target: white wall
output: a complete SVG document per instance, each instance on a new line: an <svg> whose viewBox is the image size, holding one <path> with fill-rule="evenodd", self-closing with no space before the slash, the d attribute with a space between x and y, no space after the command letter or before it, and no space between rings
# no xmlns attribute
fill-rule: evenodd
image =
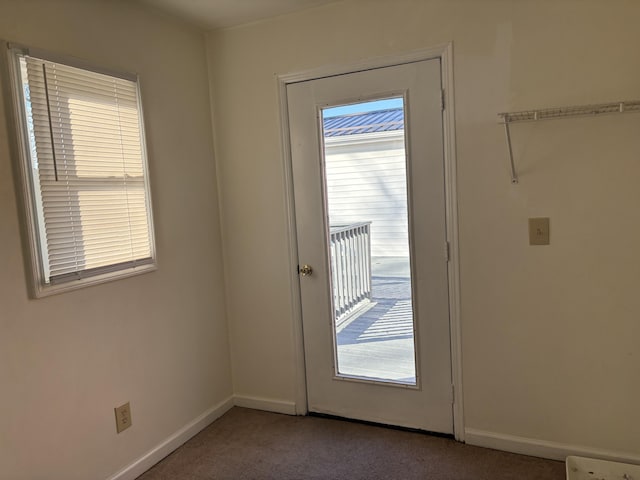
<svg viewBox="0 0 640 480"><path fill-rule="evenodd" d="M638 219L640 160L640 115L588 118L513 126L514 148L522 183L511 186L503 131L497 123L497 112L640 98L640 64L635 61L640 40L640 3L634 1L564 0L352 0L211 34L208 45L214 104L222 206L234 381L236 393L293 402L296 388L291 289L289 282L285 202L276 75L409 51L454 41L460 235L464 384L466 427L476 430L638 454L640 442L640 367L638 348L640 308L640 223ZM527 245L527 217L551 217L551 246L533 247Z"/></svg>
<svg viewBox="0 0 640 480"><path fill-rule="evenodd" d="M232 394L224 301L220 239L204 38L198 31L128 2L88 1L1 1L0 6L0 38L83 58L93 63L140 74L147 135L159 268L156 272L33 301L27 295L9 145L9 127L0 114L0 409L0 479L14 480L53 479L104 479L141 456L214 405L228 398ZM134 426L116 436L113 408L130 400ZM7 99L1 95L0 112Z"/></svg>

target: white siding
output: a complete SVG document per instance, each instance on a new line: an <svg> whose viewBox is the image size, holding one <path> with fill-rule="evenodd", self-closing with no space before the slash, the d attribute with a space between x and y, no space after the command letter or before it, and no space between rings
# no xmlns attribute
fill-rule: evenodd
<svg viewBox="0 0 640 480"><path fill-rule="evenodd" d="M325 140L325 152L328 212L331 226L356 222L371 221L371 248L373 257L386 256L408 256L408 237L406 173L406 163L404 145L404 130L390 132L334 137Z"/></svg>

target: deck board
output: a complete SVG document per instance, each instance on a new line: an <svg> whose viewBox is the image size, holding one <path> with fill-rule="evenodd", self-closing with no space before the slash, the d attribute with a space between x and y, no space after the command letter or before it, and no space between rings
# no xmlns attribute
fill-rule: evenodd
<svg viewBox="0 0 640 480"><path fill-rule="evenodd" d="M415 361L410 277L394 276L372 276L372 297L370 306L357 312L345 324L337 334L338 368L340 374L413 384L415 383Z"/></svg>

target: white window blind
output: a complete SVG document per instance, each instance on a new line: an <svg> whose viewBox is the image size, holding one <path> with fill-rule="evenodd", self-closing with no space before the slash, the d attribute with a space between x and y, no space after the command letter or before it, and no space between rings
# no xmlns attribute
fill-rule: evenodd
<svg viewBox="0 0 640 480"><path fill-rule="evenodd" d="M29 56L22 56L19 61L23 87L32 175L32 195L37 213L42 275L45 284L58 284L118 271L134 269L154 262L152 224L137 82L126 79Z"/></svg>

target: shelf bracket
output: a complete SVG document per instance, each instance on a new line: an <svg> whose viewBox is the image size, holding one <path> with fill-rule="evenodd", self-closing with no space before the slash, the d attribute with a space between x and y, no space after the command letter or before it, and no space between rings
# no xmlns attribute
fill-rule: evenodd
<svg viewBox="0 0 640 480"><path fill-rule="evenodd" d="M510 128L508 118L505 118L504 124L507 144L509 156L511 172L511 184L518 184L518 178L515 166L513 155L512 145L510 132Z"/></svg>

